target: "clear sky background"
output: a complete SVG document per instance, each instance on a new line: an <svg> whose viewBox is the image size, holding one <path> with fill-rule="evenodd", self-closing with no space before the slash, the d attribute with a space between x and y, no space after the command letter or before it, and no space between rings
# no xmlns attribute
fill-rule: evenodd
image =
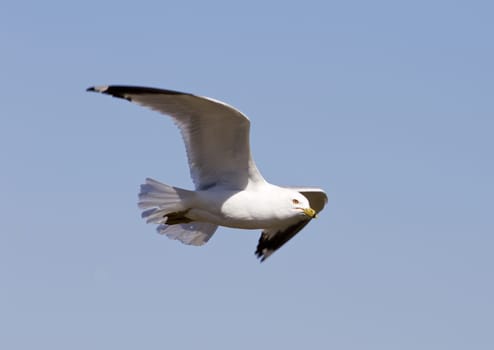
<svg viewBox="0 0 494 350"><path fill-rule="evenodd" d="M306 1L302 2L226 1L3 1L0 11L0 349L392 349L494 349L494 202L494 22L492 1ZM220 228L206 247L191 247L155 234L155 228L143 222L136 204L138 187L147 176L187 189L192 187L180 134L168 118L120 100L84 92L88 86L114 83L161 87L209 96L232 104L250 117L253 154L263 175L275 184L320 186L327 191L330 201L321 216L261 265L253 255L260 232Z"/></svg>

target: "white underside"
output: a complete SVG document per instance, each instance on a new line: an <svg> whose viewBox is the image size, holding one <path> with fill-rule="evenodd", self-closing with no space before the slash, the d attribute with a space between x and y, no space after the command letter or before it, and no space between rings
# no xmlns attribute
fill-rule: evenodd
<svg viewBox="0 0 494 350"><path fill-rule="evenodd" d="M147 179L146 184L142 185L139 197L139 207L144 210L142 216L150 223L158 224L158 233L166 235L170 238L179 240L186 244L203 245L212 235L218 226L223 226L244 229L271 229L289 226L299 220L303 214L288 205L292 191L266 183L240 191L224 190L220 188L213 188L206 191L190 191L166 185L151 179ZM167 213L185 212L186 217L193 221L190 223L167 225Z"/></svg>
<svg viewBox="0 0 494 350"><path fill-rule="evenodd" d="M251 189L240 191L232 191L217 189L193 192L193 198L189 204L192 209L188 212L187 216L197 221L202 221L214 223L221 226L244 229L266 229L287 226L294 222L298 221L303 214L293 209L286 204L291 204L286 194L287 190L283 188L266 183Z"/></svg>

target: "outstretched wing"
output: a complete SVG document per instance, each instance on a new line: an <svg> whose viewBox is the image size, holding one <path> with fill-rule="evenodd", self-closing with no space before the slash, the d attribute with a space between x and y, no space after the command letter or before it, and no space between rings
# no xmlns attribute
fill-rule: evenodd
<svg viewBox="0 0 494 350"><path fill-rule="evenodd" d="M255 254L262 262L292 238L299 232L309 223L311 219L304 219L288 227L275 229L265 230L262 233L259 240ZM323 190L318 188L290 188L297 191L298 191L308 199L311 207L313 209L318 213L323 210L324 207L327 202L327 196Z"/></svg>
<svg viewBox="0 0 494 350"><path fill-rule="evenodd" d="M198 190L219 186L230 189L244 189L249 182L257 182L264 181L251 156L249 142L249 135L250 123L247 117L234 108L222 102L208 98L175 91L143 87L113 85L109 86L89 87L87 91L95 91L131 101L170 116L179 128L182 134L186 148L191 176Z"/></svg>

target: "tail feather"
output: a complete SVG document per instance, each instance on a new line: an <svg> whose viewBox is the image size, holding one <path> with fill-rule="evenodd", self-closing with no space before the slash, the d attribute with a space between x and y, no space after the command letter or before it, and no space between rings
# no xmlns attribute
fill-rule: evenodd
<svg viewBox="0 0 494 350"><path fill-rule="evenodd" d="M167 219L167 214L169 213L165 210L156 208L152 208L142 212L141 217L145 219L146 219L146 223L158 224L162 224L166 223Z"/></svg>
<svg viewBox="0 0 494 350"><path fill-rule="evenodd" d="M186 212L190 209L189 204L193 192L164 184L152 179L147 178L145 184L141 185L138 205L143 211L141 215L148 223L158 224L157 230L159 234L163 234L172 239L176 239L186 244L193 245L201 245L207 242L217 229L217 225L203 222L193 222L177 223L176 216L174 217L177 213ZM177 224L167 225L168 216L175 219L169 221Z"/></svg>
<svg viewBox="0 0 494 350"><path fill-rule="evenodd" d="M186 209L183 202L190 196L191 191L186 190L164 184L152 179L147 178L145 183L140 186L139 200L138 204L141 209L147 209L155 207L162 209L166 209L170 211L182 211Z"/></svg>
<svg viewBox="0 0 494 350"><path fill-rule="evenodd" d="M193 222L185 224L170 225L162 224L157 227L158 233L165 235L169 238L172 239L178 240L185 244L199 246L205 244L211 237L215 232L218 226L210 223L198 222Z"/></svg>

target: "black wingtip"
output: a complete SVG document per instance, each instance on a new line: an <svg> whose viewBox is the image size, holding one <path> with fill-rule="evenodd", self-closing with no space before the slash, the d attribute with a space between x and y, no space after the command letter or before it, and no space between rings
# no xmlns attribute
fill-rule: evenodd
<svg viewBox="0 0 494 350"><path fill-rule="evenodd" d="M105 85L101 86L94 86L90 87L85 91L90 91L104 93L118 97L125 95L142 95L153 94L176 95L193 95L189 93L172 90L147 87L125 85Z"/></svg>
<svg viewBox="0 0 494 350"><path fill-rule="evenodd" d="M132 101L130 97L126 95L126 87L120 86L93 86L88 88L87 87L86 91L91 92L96 92L106 94L114 97L117 98L126 99L124 100Z"/></svg>
<svg viewBox="0 0 494 350"><path fill-rule="evenodd" d="M256 251L256 256L259 260L259 263L263 263L270 255L271 254L266 255L263 253L257 253Z"/></svg>
<svg viewBox="0 0 494 350"><path fill-rule="evenodd" d="M273 252L266 251L268 250L262 249L261 250L260 245L258 245L256 250L255 253L256 257L258 258L260 263L264 262L272 253Z"/></svg>
<svg viewBox="0 0 494 350"><path fill-rule="evenodd" d="M86 91L90 92L107 93L108 93L109 86L91 86L86 89Z"/></svg>
<svg viewBox="0 0 494 350"><path fill-rule="evenodd" d="M171 90L159 89L155 88L134 86L118 85L109 85L105 86L93 86L86 89L86 91L93 92L97 92L113 96L113 97L125 99L132 102L131 95L150 95L154 94L171 95L189 95L193 96L192 94Z"/></svg>

